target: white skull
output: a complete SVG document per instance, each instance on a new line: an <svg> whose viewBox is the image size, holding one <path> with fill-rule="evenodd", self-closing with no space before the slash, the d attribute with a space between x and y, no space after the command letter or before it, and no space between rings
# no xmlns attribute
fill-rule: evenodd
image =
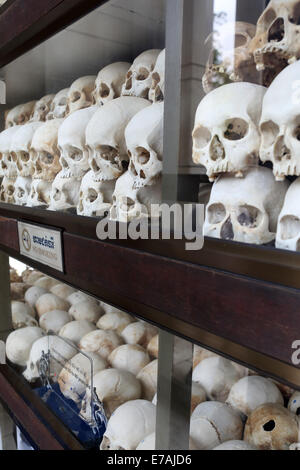
<svg viewBox="0 0 300 470"><path fill-rule="evenodd" d="M35 104L31 120L34 121L39 121L44 122L46 119L51 107L51 105L55 96L54 94L50 94L43 97L38 101Z"/></svg>
<svg viewBox="0 0 300 470"><path fill-rule="evenodd" d="M108 358L112 351L123 343L122 339L114 332L109 330L106 331L98 329L87 334L80 340L79 346L82 351L87 352L96 352L106 359Z"/></svg>
<svg viewBox="0 0 300 470"><path fill-rule="evenodd" d="M89 169L89 154L86 146L85 133L87 125L92 117L99 108L95 106L79 110L74 112L64 120L58 131L58 147L60 151L60 162L65 178L74 177L80 180Z"/></svg>
<svg viewBox="0 0 300 470"><path fill-rule="evenodd" d="M99 399L103 404L106 416L109 418L116 409L121 405L131 400L135 400L141 398L141 385L138 379L131 372L111 368L95 373L93 377L93 386ZM91 392L89 388L87 388L87 392L82 404L81 412L87 419L90 418L90 411L89 404L91 400Z"/></svg>
<svg viewBox="0 0 300 470"><path fill-rule="evenodd" d="M282 71L273 82L267 91L264 98L260 127L262 136L260 152L260 157L263 162L268 161L272 161L274 175L278 181L283 180L286 175L300 175L300 115L299 111L300 93L299 81L300 65L300 60Z"/></svg>
<svg viewBox="0 0 300 470"><path fill-rule="evenodd" d="M10 178L17 178L17 166L16 162L17 160L16 156L11 148L13 141L14 137L18 131L22 126L15 126L5 130L0 133L0 161L1 167L0 171L2 176L6 176Z"/></svg>
<svg viewBox="0 0 300 470"><path fill-rule="evenodd" d="M48 276L42 275L42 276L35 280L34 282L34 286L36 286L44 288L49 291L50 291L52 287L53 287L57 284L57 280Z"/></svg>
<svg viewBox="0 0 300 470"><path fill-rule="evenodd" d="M15 204L15 179L9 178L5 176L2 181L1 183L0 192L0 201L3 202L11 204Z"/></svg>
<svg viewBox="0 0 300 470"><path fill-rule="evenodd" d="M12 301L11 305L12 321L13 328L16 329L23 328L27 326L38 326L38 324L34 317L35 317L35 315L34 311L30 306L23 302L16 301Z"/></svg>
<svg viewBox="0 0 300 470"><path fill-rule="evenodd" d="M129 156L130 156L129 171L135 179L134 187L138 188L147 185L154 184L157 178L162 172L163 142L163 130L164 102L159 103L155 103L138 113L132 118L125 131L125 138Z"/></svg>
<svg viewBox="0 0 300 470"><path fill-rule="evenodd" d="M63 326L71 321L71 317L70 316L67 312L60 310L52 310L45 313L40 317L39 322L40 327L47 333L51 332L57 334L57 336L59 332Z"/></svg>
<svg viewBox="0 0 300 470"><path fill-rule="evenodd" d="M50 203L50 197L51 193L52 183L41 179L33 179L32 181L30 194L29 197L27 204L28 207L38 207L42 206L47 207Z"/></svg>
<svg viewBox="0 0 300 470"><path fill-rule="evenodd" d="M296 414L298 417L300 414L300 393L299 391L295 391L290 398L288 404L288 409L292 412Z"/></svg>
<svg viewBox="0 0 300 470"><path fill-rule="evenodd" d="M253 56L250 52L249 47L251 41L255 35L256 27L250 23L240 22L227 22L222 25L217 27L210 37L212 46L208 61L206 65L206 70L202 80L204 90L206 94L218 87L231 82L243 82L260 83L259 77L254 60Z"/></svg>
<svg viewBox="0 0 300 470"><path fill-rule="evenodd" d="M33 286L26 290L26 292L24 298L25 302L33 308L34 308L38 298L47 293L47 289L43 288L44 287Z"/></svg>
<svg viewBox="0 0 300 470"><path fill-rule="evenodd" d="M213 401L208 401L200 404L196 407L191 417L190 430L190 435L198 450L210 450L222 443L229 440L239 440L242 438L243 430L243 423L238 413L226 404Z"/></svg>
<svg viewBox="0 0 300 470"><path fill-rule="evenodd" d="M86 320L93 323L97 323L97 322L104 312L103 308L101 306L87 300L82 301L77 303L71 306L69 310L69 315L76 320Z"/></svg>
<svg viewBox="0 0 300 470"><path fill-rule="evenodd" d="M75 292L77 290L68 285L59 282L50 287L50 292L64 299L65 299L70 295Z"/></svg>
<svg viewBox="0 0 300 470"><path fill-rule="evenodd" d="M144 186L140 188L134 188L135 179L128 170L117 180L114 193L113 194L113 205L110 211L110 219L115 221L124 222L129 222L135 219L146 217L157 217L160 215L151 207L155 204L160 204L162 199L162 194L161 179L157 180L156 184L149 186Z"/></svg>
<svg viewBox="0 0 300 470"><path fill-rule="evenodd" d="M30 195L31 189L32 178L30 177L26 177L18 176L15 182L15 192L14 196L16 204L22 206L26 206Z"/></svg>
<svg viewBox="0 0 300 470"><path fill-rule="evenodd" d="M32 141L32 150L30 154L34 164L35 172L32 178L41 179L48 181L53 181L55 177L61 170L61 166L59 162L60 154L57 144L58 135L58 131L64 119L54 119L56 120L47 121L38 128L34 134Z"/></svg>
<svg viewBox="0 0 300 470"><path fill-rule="evenodd" d="M121 334L122 337L127 344L138 344L147 349L148 344L152 337L156 335L158 331L157 328L145 322L139 321L128 324L124 329Z"/></svg>
<svg viewBox="0 0 300 470"><path fill-rule="evenodd" d="M80 320L78 321L74 320L64 325L59 332L59 336L60 336L75 343L75 344L79 344L81 339L89 333L95 330L96 330L96 328L94 324L88 321L84 320Z"/></svg>
<svg viewBox="0 0 300 470"><path fill-rule="evenodd" d="M253 375L242 378L234 384L230 391L227 401L228 404L243 414L247 416L260 405L267 403L274 403L283 404L283 398L277 386L270 380L260 376Z"/></svg>
<svg viewBox="0 0 300 470"><path fill-rule="evenodd" d="M257 66L257 70L271 69L275 74L281 71L288 63L292 63L300 57L300 41L299 37L300 29L300 5L299 0L271 0L259 19L257 23L257 28L256 35L253 40L251 46Z"/></svg>
<svg viewBox="0 0 300 470"><path fill-rule="evenodd" d="M108 358L108 360L111 366L117 369L126 370L136 375L150 362L150 358L148 354L145 349L138 345L130 345L126 344L118 347L113 351Z"/></svg>
<svg viewBox="0 0 300 470"><path fill-rule="evenodd" d="M7 114L5 122L5 127L7 128L12 127L16 125L22 125L26 123L30 118L32 114L36 101L32 101L27 103L19 105L10 110Z"/></svg>
<svg viewBox="0 0 300 470"><path fill-rule="evenodd" d="M32 345L36 340L44 335L42 329L38 327L27 326L27 327L16 330L8 335L6 342L6 355L9 360L14 364L21 366L26 366L27 361L29 357L30 352Z"/></svg>
<svg viewBox="0 0 300 470"><path fill-rule="evenodd" d="M53 310L57 310L68 311L70 304L65 300L60 298L53 294L47 293L42 295L37 299L35 306L38 316L40 317L45 313Z"/></svg>
<svg viewBox="0 0 300 470"><path fill-rule="evenodd" d="M151 86L152 80L151 74L155 66L156 61L161 51L162 50L152 49L146 51L142 53L135 59L126 76L126 80L122 88L122 95L128 95L135 96L143 98L148 98L149 91Z"/></svg>
<svg viewBox="0 0 300 470"><path fill-rule="evenodd" d="M67 298L67 301L71 304L69 305L74 305L79 302L86 300L88 300L93 303L98 305L98 301L94 298L88 295L83 292L79 291L74 291L76 292L72 292Z"/></svg>
<svg viewBox="0 0 300 470"><path fill-rule="evenodd" d="M67 108L67 102L69 90L69 87L58 92L55 96L51 104L49 113L47 115L46 120L49 120L59 118L64 118L66 114Z"/></svg>
<svg viewBox="0 0 300 470"><path fill-rule="evenodd" d="M157 391L158 369L158 361L159 360L155 359L142 368L137 375L137 379L140 381L142 388L142 398L143 398L152 402L153 398Z"/></svg>
<svg viewBox="0 0 300 470"><path fill-rule="evenodd" d="M79 202L79 196L81 181L74 177L65 178L65 174L63 169L55 178L52 184L50 200L50 204L48 209L54 211L60 211L64 210L75 209Z"/></svg>
<svg viewBox="0 0 300 470"><path fill-rule="evenodd" d="M236 179L233 174L227 174L220 176L213 186L209 203L206 209L206 216L204 226L204 234L211 237L237 241L246 243L265 244L270 242L275 239L277 226L278 217L284 202L284 198L288 187L288 182L276 182L270 169L260 167L256 167L248 170L243 178Z"/></svg>
<svg viewBox="0 0 300 470"><path fill-rule="evenodd" d="M260 142L259 125L262 107L262 101L267 88L255 84L238 82L225 85L214 90L204 97L198 107L195 118L195 124L193 132L193 162L204 166L210 181L214 181L219 173L234 172L240 178L247 167L258 163Z"/></svg>
<svg viewBox="0 0 300 470"><path fill-rule="evenodd" d="M90 383L91 375L95 376L98 373L107 368L107 363L101 356L96 353L90 353L86 355L78 353L67 362L59 374L58 381L61 393L67 398L73 400L75 403L80 404ZM91 403L90 399L87 407Z"/></svg>
<svg viewBox="0 0 300 470"><path fill-rule="evenodd" d="M95 87L96 76L84 76L74 81L69 90L68 95L68 99L66 115L68 115L78 110L91 106L93 103L93 98L92 94Z"/></svg>
<svg viewBox="0 0 300 470"><path fill-rule="evenodd" d="M118 407L113 414L110 419L100 447L101 450L135 450L141 440L150 434L155 431L156 412L156 408L151 402L144 400L133 400L125 403Z"/></svg>
<svg viewBox="0 0 300 470"><path fill-rule="evenodd" d="M276 247L280 249L285 249L293 251L300 251L300 212L299 208L300 188L300 178L298 178L290 186L287 192L282 210L279 216L276 238Z"/></svg>
<svg viewBox="0 0 300 470"><path fill-rule="evenodd" d="M127 169L128 163L128 156L124 133L127 125L133 116L137 114L142 109L149 105L148 101L140 98L132 97L121 97L108 102L98 109L88 124L86 131L86 142L90 150L90 166L94 173L95 180L99 181L104 180L116 179Z"/></svg>
<svg viewBox="0 0 300 470"><path fill-rule="evenodd" d="M109 211L112 205L112 199L115 186L116 180L109 180L95 181L94 177L94 173L91 169L82 179L80 188L79 201L77 208L77 214L92 217L96 217L103 216L108 211Z"/></svg>
<svg viewBox="0 0 300 470"><path fill-rule="evenodd" d="M102 105L111 100L120 97L122 89L122 85L124 84L128 70L131 64L126 62L116 62L106 66L100 70L96 79L94 93L93 91L94 104Z"/></svg>
<svg viewBox="0 0 300 470"><path fill-rule="evenodd" d="M63 367L64 366L62 360L67 361L73 357L76 353L75 347L57 336L44 336L33 343L28 360L26 364L26 369L23 373L23 375L27 381L32 382L39 378L40 378L39 364L43 354L50 352L50 369L49 371L51 379L55 382L57 382L59 374Z"/></svg>
<svg viewBox="0 0 300 470"><path fill-rule="evenodd" d="M116 333L121 334L122 332L129 324L133 322L133 318L128 314L124 312L120 311L110 311L112 312L105 313L98 321L97 325L98 329L115 331Z"/></svg>
<svg viewBox="0 0 300 470"><path fill-rule="evenodd" d="M149 91L149 100L153 102L157 102L165 100L164 99L165 77L165 49L163 49L158 56L154 69L151 76L152 80L151 87Z"/></svg>
<svg viewBox="0 0 300 470"><path fill-rule="evenodd" d="M35 132L42 124L41 122L29 122L19 127L19 129L14 135L11 144L11 150L13 158L16 162L18 176L28 177L33 175L35 170L33 162L32 156L30 156L31 150L31 145L33 137Z"/></svg>

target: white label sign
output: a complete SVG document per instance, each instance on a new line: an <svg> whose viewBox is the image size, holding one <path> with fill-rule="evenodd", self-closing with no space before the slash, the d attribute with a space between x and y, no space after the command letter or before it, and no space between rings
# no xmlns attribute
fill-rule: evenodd
<svg viewBox="0 0 300 470"><path fill-rule="evenodd" d="M62 246L61 231L50 229L40 226L33 225L21 222L18 222L18 230L20 250L21 254L57 270L63 272L63 265Z"/></svg>

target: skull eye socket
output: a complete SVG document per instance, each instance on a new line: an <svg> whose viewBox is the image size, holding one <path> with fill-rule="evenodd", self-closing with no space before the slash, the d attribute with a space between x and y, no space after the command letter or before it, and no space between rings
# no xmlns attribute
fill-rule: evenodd
<svg viewBox="0 0 300 470"><path fill-rule="evenodd" d="M240 33L236 33L238 34L235 34L235 48L241 47L246 45L247 41L247 37Z"/></svg>
<svg viewBox="0 0 300 470"><path fill-rule="evenodd" d="M261 124L260 128L262 136L262 140L263 146L268 147L274 144L277 137L279 133L279 126L272 121L268 121Z"/></svg>
<svg viewBox="0 0 300 470"><path fill-rule="evenodd" d="M245 205L243 206L239 206L238 210L237 219L240 225L244 227L247 227L252 229L258 227L260 223L262 218L262 214L260 210L255 207L249 205Z"/></svg>
<svg viewBox="0 0 300 470"><path fill-rule="evenodd" d="M89 188L88 192L88 196L87 198L90 203L91 203L95 202L98 196L98 193L93 188Z"/></svg>
<svg viewBox="0 0 300 470"><path fill-rule="evenodd" d="M299 142L300 140L300 125L299 123L295 129L294 129L293 133L293 137L297 139Z"/></svg>
<svg viewBox="0 0 300 470"><path fill-rule="evenodd" d="M53 197L53 198L55 201L59 201L61 198L61 192L57 189L53 190L55 191Z"/></svg>
<svg viewBox="0 0 300 470"><path fill-rule="evenodd" d="M81 150L74 147L69 149L69 157L73 160L77 162L81 161L83 158L83 154Z"/></svg>
<svg viewBox="0 0 300 470"><path fill-rule="evenodd" d="M283 18L277 18L276 20L271 26L268 33L268 42L281 42L284 37L285 33L284 20Z"/></svg>
<svg viewBox="0 0 300 470"><path fill-rule="evenodd" d="M297 2L294 7L293 10L292 14L289 18L289 20L292 24L299 25L300 25L300 2Z"/></svg>
<svg viewBox="0 0 300 470"><path fill-rule="evenodd" d="M103 145L98 148L100 154L103 159L112 162L110 163L115 163L116 157L118 156L118 152L115 148L111 146L107 146Z"/></svg>
<svg viewBox="0 0 300 470"><path fill-rule="evenodd" d="M224 133L224 136L227 140L234 141L240 140L244 138L248 132L249 128L249 127L248 123L244 120L239 118L235 118L227 121L226 122L226 129Z"/></svg>
<svg viewBox="0 0 300 470"><path fill-rule="evenodd" d="M17 197L20 198L24 197L25 193L25 192L22 188L18 188Z"/></svg>
<svg viewBox="0 0 300 470"><path fill-rule="evenodd" d="M138 162L142 165L144 165L148 163L150 159L150 152L146 149L142 147L138 147L137 146L136 151Z"/></svg>
<svg viewBox="0 0 300 470"><path fill-rule="evenodd" d="M226 216L226 210L222 203L217 203L209 206L207 212L208 222L211 224L217 224L222 222Z"/></svg>
<svg viewBox="0 0 300 470"><path fill-rule="evenodd" d="M109 88L105 83L101 83L100 89L99 93L101 98L107 98L109 96L110 92Z"/></svg>
<svg viewBox="0 0 300 470"><path fill-rule="evenodd" d="M211 132L205 127L201 126L194 130L193 135L194 145L196 149L200 149L206 147L209 143L211 140Z"/></svg>
<svg viewBox="0 0 300 470"><path fill-rule="evenodd" d="M74 92L71 97L71 102L73 103L79 101L81 97L81 93L79 92Z"/></svg>
<svg viewBox="0 0 300 470"><path fill-rule="evenodd" d="M300 219L292 215L287 215L283 217L282 217L280 221L280 236L282 240L288 240L293 239L300 234Z"/></svg>
<svg viewBox="0 0 300 470"><path fill-rule="evenodd" d="M7 189L7 192L8 196L12 196L14 194L15 188L13 186L9 185Z"/></svg>
<svg viewBox="0 0 300 470"><path fill-rule="evenodd" d="M269 421L263 425L263 427L264 431L269 432L273 431L275 428L276 424L274 420L271 420Z"/></svg>
<svg viewBox="0 0 300 470"><path fill-rule="evenodd" d="M146 80L149 76L149 72L146 68L142 67L139 70L139 72L136 77L136 80L141 81L142 81Z"/></svg>
<svg viewBox="0 0 300 470"><path fill-rule="evenodd" d="M41 161L47 165L48 165L52 164L54 160L54 156L48 152L44 152L42 156Z"/></svg>

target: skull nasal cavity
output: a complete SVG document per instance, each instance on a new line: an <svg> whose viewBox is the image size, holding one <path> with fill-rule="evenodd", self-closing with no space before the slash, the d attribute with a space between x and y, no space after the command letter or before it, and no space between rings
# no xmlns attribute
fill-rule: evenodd
<svg viewBox="0 0 300 470"><path fill-rule="evenodd" d="M275 22L272 25L269 30L268 39L269 42L273 41L278 42L282 41L283 37L284 39L285 31L284 22L283 18L277 18Z"/></svg>
<svg viewBox="0 0 300 470"><path fill-rule="evenodd" d="M221 230L221 239L228 240L233 240L234 238L234 234L232 225L231 220L229 217L226 222L224 224Z"/></svg>
<svg viewBox="0 0 300 470"><path fill-rule="evenodd" d="M100 96L103 98L107 98L105 97L109 96L109 92L110 94L109 88L106 84L102 83L100 89Z"/></svg>
<svg viewBox="0 0 300 470"><path fill-rule="evenodd" d="M274 420L271 420L269 421L263 425L263 429L268 432L269 432L273 431L275 427L275 423Z"/></svg>
<svg viewBox="0 0 300 470"><path fill-rule="evenodd" d="M210 156L213 161L215 161L219 159L224 159L225 157L225 150L218 136L215 136L212 141L210 149Z"/></svg>

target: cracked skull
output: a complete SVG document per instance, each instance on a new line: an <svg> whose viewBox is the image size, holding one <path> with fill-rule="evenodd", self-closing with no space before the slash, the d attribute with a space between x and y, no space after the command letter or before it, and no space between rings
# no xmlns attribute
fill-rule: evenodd
<svg viewBox="0 0 300 470"><path fill-rule="evenodd" d="M127 169L128 163L128 156L124 133L127 125L133 117L142 109L150 105L149 101L135 97L120 97L108 102L99 108L90 121L86 130L86 142L90 152L90 166L94 174L94 179L98 181L116 179Z"/></svg>
<svg viewBox="0 0 300 470"><path fill-rule="evenodd" d="M105 213L109 211L112 205L113 192L114 192L116 180L95 181L93 172L91 169L83 178L81 184L79 198L79 203L77 207L77 214L87 216L93 217L97 217L104 216Z"/></svg>
<svg viewBox="0 0 300 470"><path fill-rule="evenodd" d="M59 128L63 122L63 119L56 119L47 121L38 128L35 133L32 140L32 147L31 157L34 163L35 171L33 178L42 179L49 182L53 181L55 177L61 170L61 166L59 162L60 154L57 143L58 137L58 132Z"/></svg>
<svg viewBox="0 0 300 470"><path fill-rule="evenodd" d="M210 181L214 181L219 173L228 172L234 172L238 178L243 176L243 172L247 167L258 163L260 142L259 123L261 115L262 103L266 88L253 84L239 82L225 85L214 90L204 97L198 107L195 118L195 124L193 132L193 162L204 166Z"/></svg>
<svg viewBox="0 0 300 470"><path fill-rule="evenodd" d="M76 208L79 202L79 197L80 187L81 181L73 177L65 178L64 171L60 171L55 178L52 184L50 199L50 204L48 209L51 210L56 211L72 209Z"/></svg>
<svg viewBox="0 0 300 470"><path fill-rule="evenodd" d="M95 89L93 93L94 104L102 105L111 100L117 98L121 96L122 86L125 82L126 76L131 64L126 62L115 62L115 63L108 65L99 71L95 84Z"/></svg>
<svg viewBox="0 0 300 470"><path fill-rule="evenodd" d="M212 190L209 203L206 209L206 216L204 226L204 234L211 237L237 241L246 243L265 244L270 242L275 239L278 217L284 202L284 198L288 187L288 182L276 182L273 177L271 170L263 167L257 167L248 170L245 174L244 178L238 179L231 174L222 175L214 184Z"/></svg>
<svg viewBox="0 0 300 470"><path fill-rule="evenodd" d="M84 76L74 81L69 90L67 104L67 109L66 116L78 110L91 106L93 103L93 92L95 85L96 76Z"/></svg>
<svg viewBox="0 0 300 470"><path fill-rule="evenodd" d="M22 125L29 121L33 111L36 101L32 101L27 103L19 105L10 110L7 114L5 122L5 127L7 128L12 127L18 125Z"/></svg>
<svg viewBox="0 0 300 470"><path fill-rule="evenodd" d="M152 80L151 87L149 91L149 95L148 97L150 101L155 102L164 101L165 75L165 48L160 53L158 57L153 71L151 76Z"/></svg>
<svg viewBox="0 0 300 470"><path fill-rule="evenodd" d="M156 49L152 49L146 51L142 53L135 59L126 76L126 80L122 88L122 95L128 95L135 96L143 98L148 98L149 91L151 87L152 82L152 78L151 74L154 69L156 61L161 50Z"/></svg>
<svg viewBox="0 0 300 470"><path fill-rule="evenodd" d="M49 120L59 118L64 118L66 114L67 108L67 102L69 90L69 87L58 92L51 103L49 112L47 115L46 120Z"/></svg>
<svg viewBox="0 0 300 470"><path fill-rule="evenodd" d="M35 104L32 116L31 121L39 121L44 122L46 119L51 107L52 102L55 96L54 94L50 94L43 97L38 101Z"/></svg>

